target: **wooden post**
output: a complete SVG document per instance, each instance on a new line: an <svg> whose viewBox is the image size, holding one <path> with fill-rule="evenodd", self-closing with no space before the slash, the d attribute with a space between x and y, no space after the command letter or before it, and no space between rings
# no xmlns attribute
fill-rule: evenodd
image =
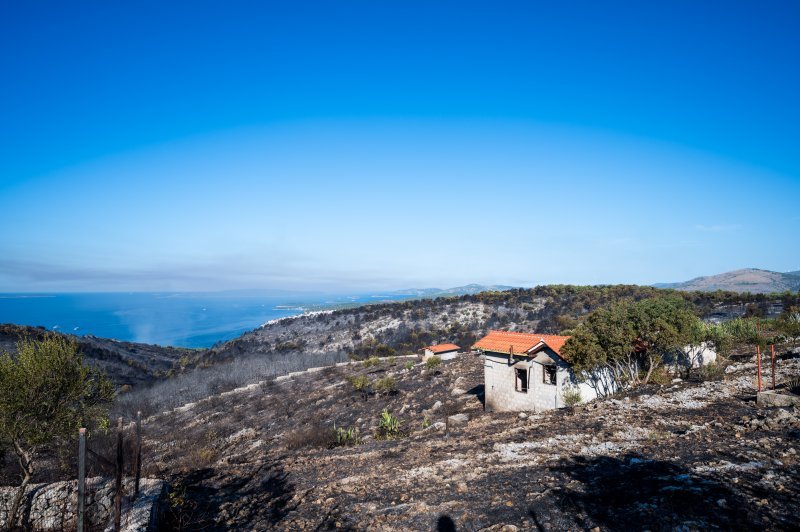
<svg viewBox="0 0 800 532"><path fill-rule="evenodd" d="M141 475L141 447L142 443L141 430L141 411L137 411L136 418L136 447L134 461L135 459L134 471L135 477L133 498L135 499L138 495Z"/></svg>
<svg viewBox="0 0 800 532"><path fill-rule="evenodd" d="M116 475L115 492L114 515L114 530L119 531L121 527L121 516L122 494L123 489L122 485L123 471L123 418L119 416L118 421L117 454L116 459Z"/></svg>
<svg viewBox="0 0 800 532"><path fill-rule="evenodd" d="M79 428L79 447L78 468L77 501L77 532L85 532L85 525L84 521L85 517L85 459L86 453L85 428Z"/></svg>
<svg viewBox="0 0 800 532"><path fill-rule="evenodd" d="M775 355L774 344L775 343L771 344L771 360L772 380L772 389L775 390Z"/></svg>
<svg viewBox="0 0 800 532"><path fill-rule="evenodd" d="M761 365L761 360L760 345L757 345L757 388L760 393L762 390L762 386Z"/></svg>

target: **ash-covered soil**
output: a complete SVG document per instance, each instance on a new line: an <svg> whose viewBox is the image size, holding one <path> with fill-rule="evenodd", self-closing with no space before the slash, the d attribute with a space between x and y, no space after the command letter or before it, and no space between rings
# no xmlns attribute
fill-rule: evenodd
<svg viewBox="0 0 800 532"><path fill-rule="evenodd" d="M617 398L597 401L577 408L534 414L484 413L482 405L483 368L480 356L468 355L430 370L420 363L408 370L402 357L370 367L358 364L321 370L216 396L146 420L146 474L171 480L174 496L163 528L318 530L322 529L387 530L576 529L797 529L800 511L799 414L794 408L759 409L755 403L753 362L745 360L728 368L724 380L651 386ZM378 394L355 391L348 379L360 374L374 382L388 376L396 378L397 391ZM388 441L373 438L381 410L393 411L401 421L402 437ZM327 447L332 426L358 429L362 442L350 447ZM779 382L800 374L800 360L786 356L778 360ZM463 426L446 427L447 416L466 412L470 420Z"/></svg>

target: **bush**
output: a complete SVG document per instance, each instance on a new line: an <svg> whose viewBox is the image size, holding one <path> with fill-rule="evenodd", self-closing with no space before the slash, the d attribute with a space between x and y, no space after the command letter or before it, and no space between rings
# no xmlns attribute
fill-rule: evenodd
<svg viewBox="0 0 800 532"><path fill-rule="evenodd" d="M582 402L582 397L580 389L576 386L566 386L562 388L561 395L562 400L567 407L572 408Z"/></svg>
<svg viewBox="0 0 800 532"><path fill-rule="evenodd" d="M671 384L672 380L672 375L663 367L659 367L652 372L649 382L654 384L661 385L667 385Z"/></svg>
<svg viewBox="0 0 800 532"><path fill-rule="evenodd" d="M365 367L371 367L376 366L380 364L380 359L376 356L372 356L363 361L364 368Z"/></svg>
<svg viewBox="0 0 800 532"><path fill-rule="evenodd" d="M431 356L426 362L426 367L429 369L435 369L441 364L442 360L439 356Z"/></svg>
<svg viewBox="0 0 800 532"><path fill-rule="evenodd" d="M375 390L380 393L384 393L388 394L397 391L397 384L395 378L390 376L384 377L386 378L378 379L375 383Z"/></svg>
<svg viewBox="0 0 800 532"><path fill-rule="evenodd" d="M724 379L724 368L720 364L714 363L710 363L700 367L695 370L697 377L703 381L716 381Z"/></svg>
<svg viewBox="0 0 800 532"><path fill-rule="evenodd" d="M410 370L414 367L414 363L410 361L409 361L405 363L404 367L406 370Z"/></svg>
<svg viewBox="0 0 800 532"><path fill-rule="evenodd" d="M354 390L359 391L366 391L370 387L371 383L368 377L364 375L360 375L352 377L348 377L348 380Z"/></svg>
<svg viewBox="0 0 800 532"><path fill-rule="evenodd" d="M351 446L359 444L360 442L357 429L352 427L346 429L342 427L334 427L334 446Z"/></svg>
<svg viewBox="0 0 800 532"><path fill-rule="evenodd" d="M400 427L401 423L399 419L388 411L388 409L384 409L381 414L377 430L376 438L381 439L392 439L397 438L400 434Z"/></svg>

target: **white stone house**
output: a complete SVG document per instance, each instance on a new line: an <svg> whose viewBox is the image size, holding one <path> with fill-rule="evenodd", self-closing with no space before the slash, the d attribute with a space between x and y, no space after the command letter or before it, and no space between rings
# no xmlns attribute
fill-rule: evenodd
<svg viewBox="0 0 800 532"><path fill-rule="evenodd" d="M458 345L450 343L446 343L444 344L438 344L425 347L423 351L423 361L426 361L433 356L437 356L444 360L450 360L455 358L459 353L461 348Z"/></svg>
<svg viewBox="0 0 800 532"><path fill-rule="evenodd" d="M583 402L597 398L597 391L587 383L578 383L570 364L561 353L561 349L569 337L564 336L498 331L490 331L488 335L477 342L473 347L481 352L484 358L485 410L490 411L539 411L563 407L562 390L566 387L577 387L580 391Z"/></svg>

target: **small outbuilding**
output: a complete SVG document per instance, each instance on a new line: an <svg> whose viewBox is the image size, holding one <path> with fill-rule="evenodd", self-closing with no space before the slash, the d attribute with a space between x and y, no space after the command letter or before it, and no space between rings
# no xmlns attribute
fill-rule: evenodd
<svg viewBox="0 0 800 532"><path fill-rule="evenodd" d="M426 361L433 356L437 356L444 360L454 359L459 353L461 348L458 345L449 343L426 346L423 351L423 361Z"/></svg>
<svg viewBox="0 0 800 532"><path fill-rule="evenodd" d="M485 408L489 411L538 411L557 408L564 406L563 391L565 387L578 388L583 402L597 398L597 391L588 384L578 382L570 364L560 352L569 337L565 336L499 331L492 330L472 347L484 354Z"/></svg>

